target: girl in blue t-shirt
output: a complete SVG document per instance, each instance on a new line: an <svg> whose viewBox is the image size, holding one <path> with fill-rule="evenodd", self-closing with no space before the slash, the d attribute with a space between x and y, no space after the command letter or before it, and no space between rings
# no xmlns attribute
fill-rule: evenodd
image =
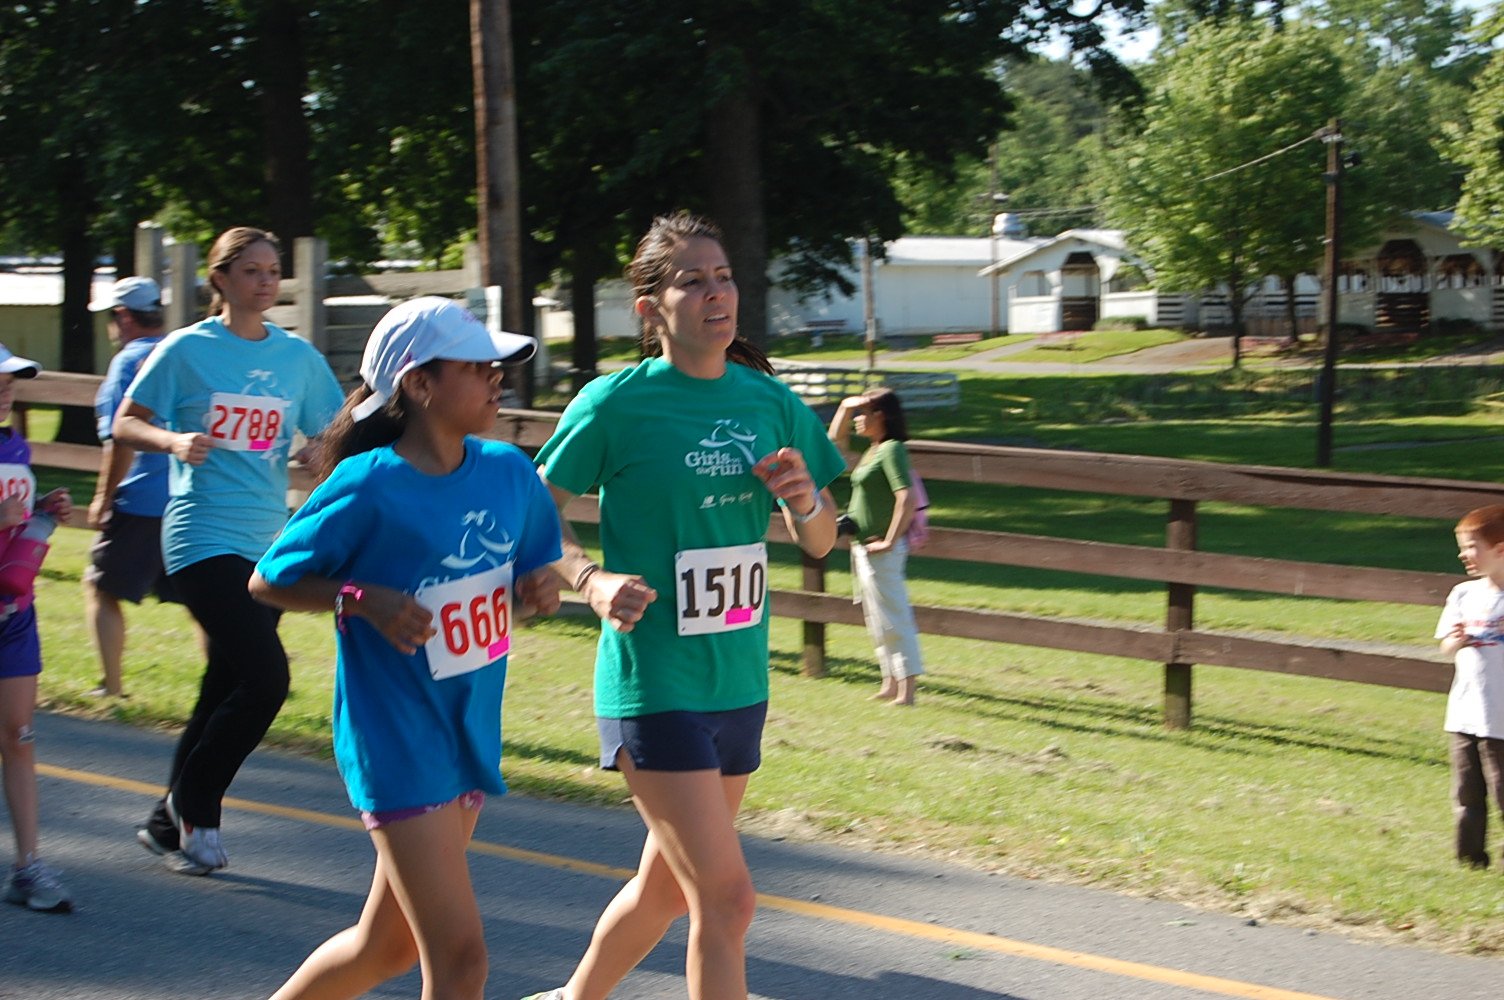
<svg viewBox="0 0 1504 1000"><path fill-rule="evenodd" d="M642 322L645 360L634 368L593 381L571 404L537 459L561 512L574 496L599 486L604 567L595 564L567 528L559 572L603 620L595 677L595 698L602 766L622 773L649 830L636 874L601 915L590 946L566 986L537 996L549 1000L602 1000L647 953L678 916L690 915L687 979L693 999L746 997L745 942L756 897L733 823L752 771L757 770L768 695L767 533L770 516L781 506L787 532L808 554L824 555L835 541L835 519L827 486L845 467L815 413L775 378L766 357L737 335L738 293L717 227L705 220L681 214L655 220L628 268Z"/></svg>
<svg viewBox="0 0 1504 1000"><path fill-rule="evenodd" d="M526 360L535 347L531 338L493 332L448 299L420 298L393 308L373 329L361 364L362 380L325 435L321 483L257 564L249 589L257 599L285 610L335 612L337 656L333 722L335 755L350 796L372 838L378 855L370 894L358 922L318 947L274 997L356 997L421 961L425 996L481 998L488 965L482 925L465 854L486 793L502 794L500 717L512 623L519 614L557 609L559 586L550 565L562 554L556 509L526 455L512 445L474 437L493 428L501 390L501 362Z"/></svg>

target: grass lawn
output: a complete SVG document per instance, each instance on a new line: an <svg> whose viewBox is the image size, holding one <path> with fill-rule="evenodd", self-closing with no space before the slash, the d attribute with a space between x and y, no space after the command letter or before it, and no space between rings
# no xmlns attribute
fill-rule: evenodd
<svg viewBox="0 0 1504 1000"><path fill-rule="evenodd" d="M1008 355L1007 360L1011 362L1065 362L1083 364L1132 353L1144 349L1189 339L1183 331L1163 329L1094 331L1034 338L1034 346L1015 354Z"/></svg>
<svg viewBox="0 0 1504 1000"><path fill-rule="evenodd" d="M866 636L856 627L829 627L828 678L801 678L798 623L775 618L766 763L749 789L745 826L749 831L928 854L971 865L1182 900L1232 912L1482 953L1504 952L1504 902L1495 873L1465 872L1452 862L1442 698L1438 695L1198 666L1193 730L1174 734L1160 727L1162 670L1155 664L933 636L923 637L928 672L917 709L901 712L867 700L878 679ZM914 414L915 435L1310 467L1316 444L1310 402L1259 378L1245 384L1217 373L1158 383L1121 378L963 376L963 407ZM507 775L519 792L617 804L625 799L621 781L596 769L590 694L595 625L584 618L564 617L534 624L519 636L507 700ZM76 597L89 534L60 532L38 589L47 664L41 689L50 707L166 726L185 718L199 678L199 660L182 609L148 604L131 612L125 701L100 706L84 696L97 680ZM1391 384L1339 408L1337 469L1504 481L1504 449L1485 444L1501 436L1491 410L1466 400L1412 414L1408 392L1428 387ZM1203 504L1201 542L1209 550L1449 572L1457 567L1448 524L1434 521ZM1162 587L1072 574L961 564L919 557L910 566L918 602L1157 625L1165 616ZM1160 544L1164 534L1164 502L935 482L931 518L942 525ZM1197 596L1198 627L1404 644L1427 651L1438 609L1208 591ZM333 643L328 617L288 615L282 629L294 663L294 692L269 738L327 756ZM798 569L791 548L774 546L773 584L797 587ZM844 552L832 556L828 590L849 591Z"/></svg>

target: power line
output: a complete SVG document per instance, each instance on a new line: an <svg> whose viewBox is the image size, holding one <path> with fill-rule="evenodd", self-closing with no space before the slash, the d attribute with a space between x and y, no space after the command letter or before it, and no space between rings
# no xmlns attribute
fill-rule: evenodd
<svg viewBox="0 0 1504 1000"><path fill-rule="evenodd" d="M1083 206L1060 208L1023 209L1007 211L1000 214L1009 214L1020 217L1040 217L1056 215L1071 215L1093 213L1098 210L1098 206Z"/></svg>
<svg viewBox="0 0 1504 1000"><path fill-rule="evenodd" d="M1329 131L1328 127L1324 126L1310 135L1282 148L1255 159L1199 179L1198 183L1209 181L1261 164L1290 151L1306 143L1325 139Z"/></svg>

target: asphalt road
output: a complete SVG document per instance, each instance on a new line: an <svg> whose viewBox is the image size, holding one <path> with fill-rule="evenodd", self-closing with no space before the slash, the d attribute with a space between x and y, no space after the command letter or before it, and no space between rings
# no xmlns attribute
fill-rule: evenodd
<svg viewBox="0 0 1504 1000"><path fill-rule="evenodd" d="M1366 943L1284 927L1247 925L1237 919L1085 889L1012 879L908 858L748 838L748 854L763 900L749 939L749 978L755 996L768 999L861 998L865 1000L1096 1000L1190 1000L1211 997L1407 1000L1494 997L1504 964ZM168 762L172 737L108 723L45 715L39 719L44 853L62 868L79 905L71 915L48 915L0 905L0 998L59 998L260 997L269 995L314 946L356 917L369 883L372 847L352 815L332 765L269 751L255 753L233 789L223 828L231 869L203 879L172 874L134 842L133 829L149 808ZM491 954L490 997L509 1000L562 983L582 949L595 918L635 860L643 832L631 811L589 808L510 797L486 804L471 859ZM683 996L683 921L614 995L619 1000ZM371 994L382 997L417 996L418 978L410 974Z"/></svg>

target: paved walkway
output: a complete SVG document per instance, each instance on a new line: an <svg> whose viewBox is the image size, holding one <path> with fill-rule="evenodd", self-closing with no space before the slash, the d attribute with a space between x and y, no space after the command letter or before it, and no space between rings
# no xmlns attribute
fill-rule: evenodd
<svg viewBox="0 0 1504 1000"><path fill-rule="evenodd" d="M767 1000L1183 1000L1234 996L1251 1000L1482 1000L1498 995L1500 962L1358 943L1330 934L1259 925L1159 902L985 874L935 862L747 837L747 851L762 897L749 942L749 975L755 996ZM257 997L269 995L313 947L356 916L368 886L372 853L330 764L269 751L254 754L226 803L225 836L233 867L206 879L174 875L133 842L132 829L151 806L170 753L171 736L110 723L46 715L39 718L45 848L78 898L78 911L65 917L0 906L0 996L9 1000L144 1000L162 997ZM583 948L595 918L636 859L643 831L631 810L588 808L508 796L483 810L471 859L492 959L488 997L509 1000L561 983ZM613 996L617 1000L683 997L683 921ZM373 991L375 997L416 996L415 974Z"/></svg>

